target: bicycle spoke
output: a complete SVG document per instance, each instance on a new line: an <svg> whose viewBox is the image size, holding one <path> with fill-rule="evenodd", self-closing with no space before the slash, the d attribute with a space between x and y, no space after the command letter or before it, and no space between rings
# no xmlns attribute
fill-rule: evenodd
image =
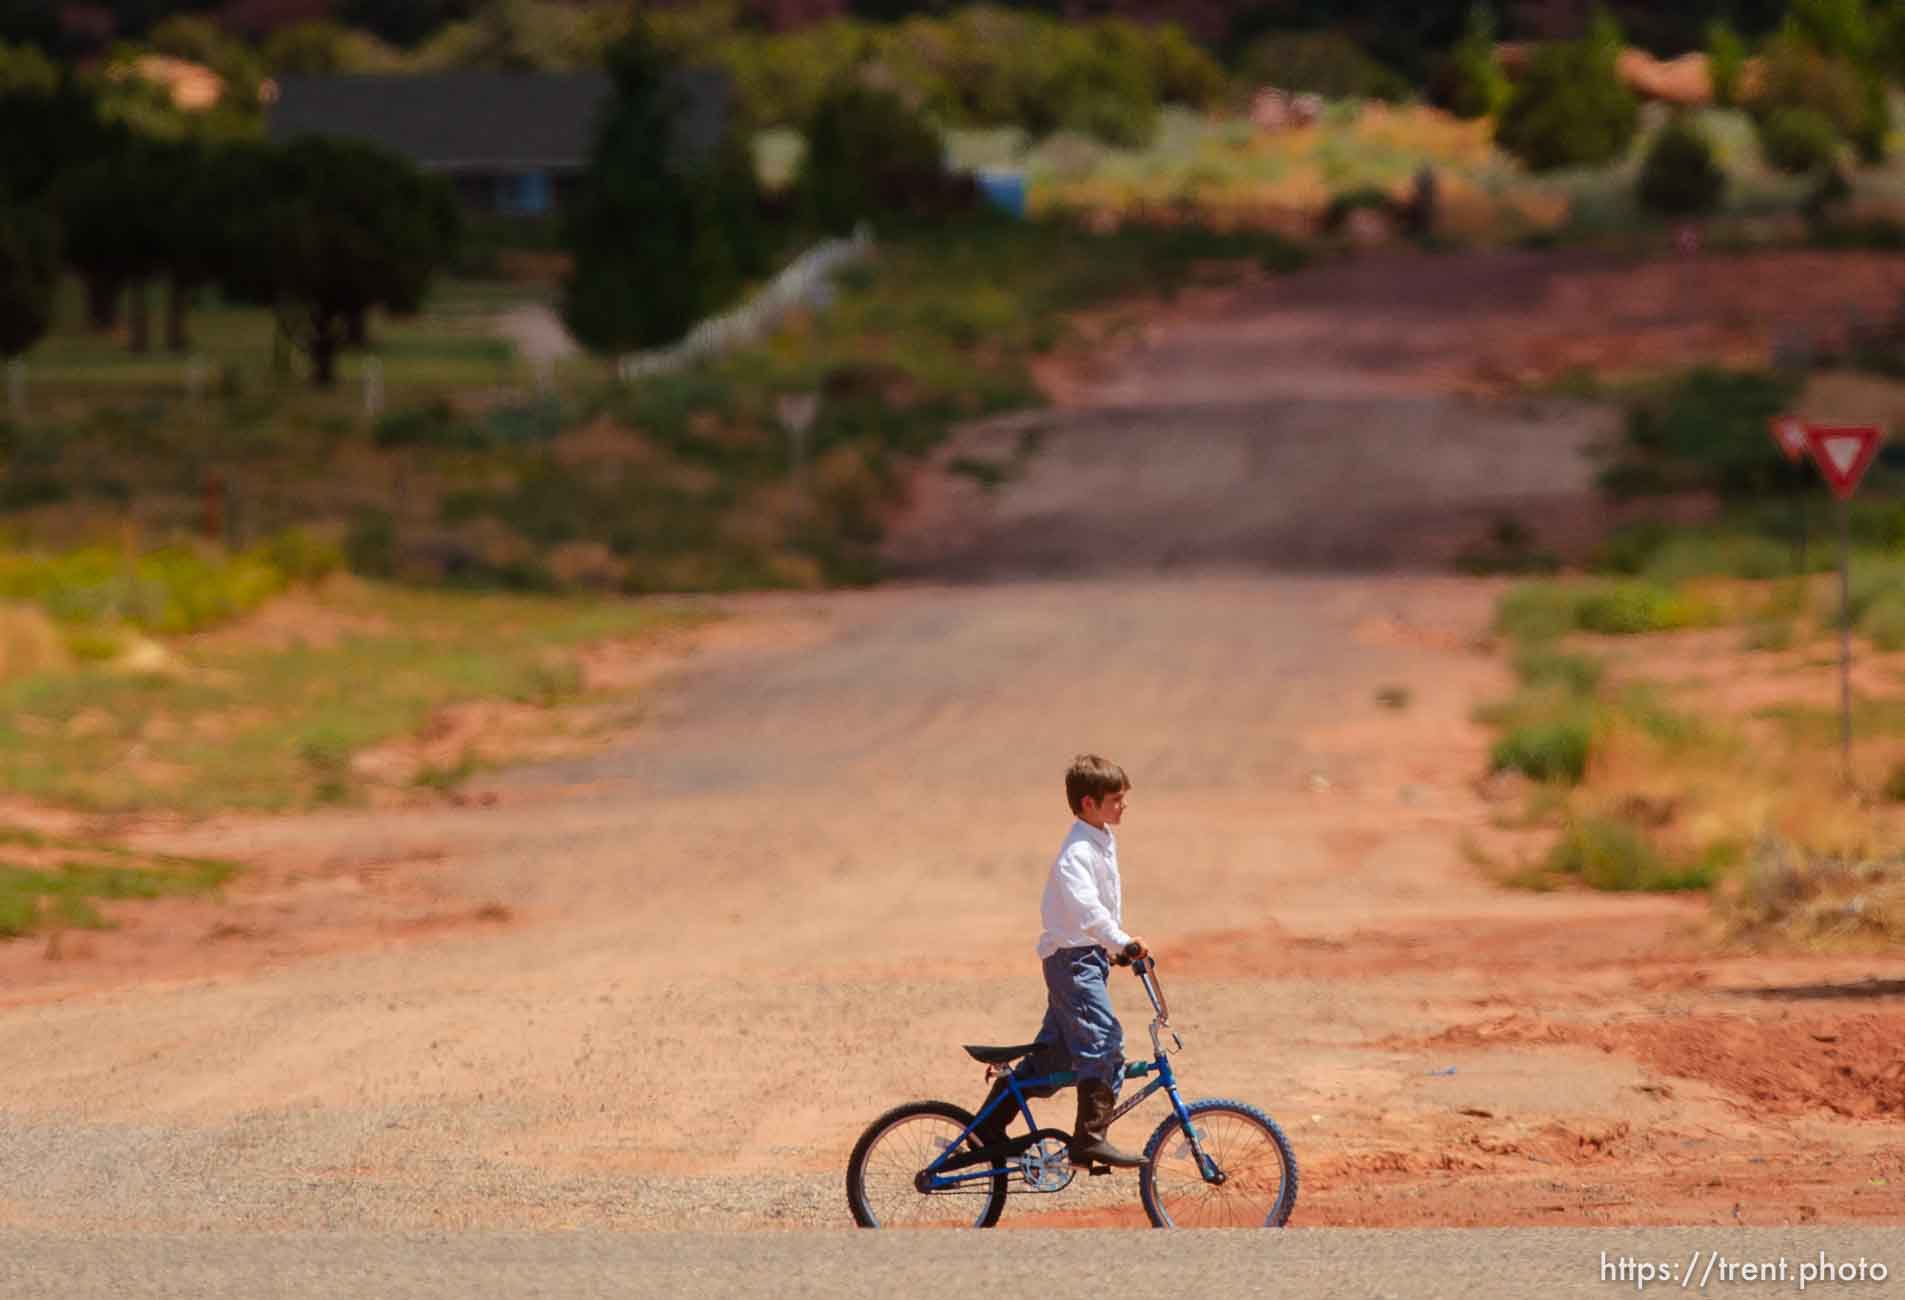
<svg viewBox="0 0 1905 1300"><path fill-rule="evenodd" d="M1272 1132L1247 1114L1225 1110L1199 1112L1193 1119L1203 1151L1225 1176L1221 1185L1206 1181L1188 1137L1181 1126L1166 1139L1152 1174L1156 1204L1173 1225L1187 1227L1262 1227L1278 1209L1289 1173Z"/></svg>
<svg viewBox="0 0 1905 1300"><path fill-rule="evenodd" d="M916 1175L958 1142L962 1126L943 1116L915 1115L904 1118L882 1133L868 1152L862 1166L861 1185L868 1210L882 1227L972 1226L982 1221L994 1189L992 1180L970 1179L943 1191L920 1193L915 1182Z"/></svg>

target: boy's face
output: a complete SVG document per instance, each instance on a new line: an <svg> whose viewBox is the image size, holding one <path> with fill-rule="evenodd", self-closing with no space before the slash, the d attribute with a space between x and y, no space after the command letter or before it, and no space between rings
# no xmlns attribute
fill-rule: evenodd
<svg viewBox="0 0 1905 1300"><path fill-rule="evenodd" d="M1119 791L1106 796L1101 800L1086 795L1081 801L1082 817L1087 823L1099 827L1120 825L1126 808L1127 791Z"/></svg>

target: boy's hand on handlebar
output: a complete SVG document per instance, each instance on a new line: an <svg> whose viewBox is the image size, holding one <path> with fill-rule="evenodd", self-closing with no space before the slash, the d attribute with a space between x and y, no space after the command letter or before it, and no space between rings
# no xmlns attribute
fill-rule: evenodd
<svg viewBox="0 0 1905 1300"><path fill-rule="evenodd" d="M1122 950L1120 955L1123 965L1141 959L1149 955L1149 949L1140 937L1132 936Z"/></svg>

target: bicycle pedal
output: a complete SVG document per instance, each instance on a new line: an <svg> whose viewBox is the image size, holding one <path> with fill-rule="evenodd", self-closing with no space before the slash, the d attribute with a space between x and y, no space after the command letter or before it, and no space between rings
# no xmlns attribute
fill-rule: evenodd
<svg viewBox="0 0 1905 1300"><path fill-rule="evenodd" d="M1089 1176L1101 1176L1111 1174L1113 1171L1112 1167L1107 1165L1094 1165L1089 1167Z"/></svg>

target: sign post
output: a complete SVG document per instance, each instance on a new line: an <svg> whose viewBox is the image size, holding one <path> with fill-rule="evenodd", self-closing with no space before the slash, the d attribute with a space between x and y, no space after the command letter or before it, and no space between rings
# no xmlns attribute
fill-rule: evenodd
<svg viewBox="0 0 1905 1300"><path fill-rule="evenodd" d="M1850 526L1848 502L1876 455L1883 434L1876 426L1808 426L1804 429L1809 452L1838 500L1841 568L1841 719L1842 773L1847 786L1851 785L1851 624L1849 603Z"/></svg>
<svg viewBox="0 0 1905 1300"><path fill-rule="evenodd" d="M1771 435L1782 453L1790 463L1797 465L1803 461L1807 454L1806 424L1798 417L1788 413L1773 418L1769 423ZM1796 576L1803 576L1806 571L1808 534L1807 513L1803 493L1795 491L1792 498L1794 518L1794 571Z"/></svg>
<svg viewBox="0 0 1905 1300"><path fill-rule="evenodd" d="M812 392L786 393L776 399L776 415L788 435L790 444L790 476L803 493L807 487L805 463L807 455L807 436L818 412L820 394Z"/></svg>

